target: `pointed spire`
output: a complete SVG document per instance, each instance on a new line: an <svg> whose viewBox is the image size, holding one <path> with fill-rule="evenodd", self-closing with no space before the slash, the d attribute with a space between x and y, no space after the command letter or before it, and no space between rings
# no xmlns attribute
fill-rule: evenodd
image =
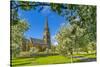
<svg viewBox="0 0 100 67"><path fill-rule="evenodd" d="M50 34L48 24L48 17L46 17L45 24L44 35L43 39L46 44L47 44L48 48L52 47L51 46Z"/></svg>
<svg viewBox="0 0 100 67"><path fill-rule="evenodd" d="M46 17L45 24L45 28L48 29L48 17Z"/></svg>

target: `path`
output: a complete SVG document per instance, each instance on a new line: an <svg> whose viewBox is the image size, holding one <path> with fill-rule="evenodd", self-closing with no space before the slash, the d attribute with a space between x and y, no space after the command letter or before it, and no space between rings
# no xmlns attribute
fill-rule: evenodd
<svg viewBox="0 0 100 67"><path fill-rule="evenodd" d="M72 58L77 58L81 60L79 61L87 62L91 62L96 61L96 58L88 58L80 56L75 56Z"/></svg>

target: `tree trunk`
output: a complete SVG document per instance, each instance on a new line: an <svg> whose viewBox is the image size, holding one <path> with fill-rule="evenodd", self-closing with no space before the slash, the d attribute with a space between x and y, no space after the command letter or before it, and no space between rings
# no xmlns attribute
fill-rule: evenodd
<svg viewBox="0 0 100 67"><path fill-rule="evenodd" d="M73 55L71 55L71 63L73 63Z"/></svg>
<svg viewBox="0 0 100 67"><path fill-rule="evenodd" d="M73 63L73 51L71 51L71 63Z"/></svg>

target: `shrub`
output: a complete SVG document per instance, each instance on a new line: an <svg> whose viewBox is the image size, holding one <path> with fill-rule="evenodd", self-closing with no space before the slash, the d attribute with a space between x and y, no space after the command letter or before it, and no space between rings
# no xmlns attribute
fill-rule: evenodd
<svg viewBox="0 0 100 67"><path fill-rule="evenodd" d="M34 53L38 53L39 51L36 47L32 47L29 52L32 54Z"/></svg>
<svg viewBox="0 0 100 67"><path fill-rule="evenodd" d="M20 52L19 56L17 57L30 57L31 56L30 52Z"/></svg>
<svg viewBox="0 0 100 67"><path fill-rule="evenodd" d="M47 49L43 52L47 54L52 53L51 49L45 48Z"/></svg>
<svg viewBox="0 0 100 67"><path fill-rule="evenodd" d="M11 49L12 53L12 57L14 57L18 56L20 52L20 48L17 44L13 44Z"/></svg>

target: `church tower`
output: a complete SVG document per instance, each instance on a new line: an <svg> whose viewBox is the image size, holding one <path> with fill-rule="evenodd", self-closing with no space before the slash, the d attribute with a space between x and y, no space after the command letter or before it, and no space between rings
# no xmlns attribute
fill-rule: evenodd
<svg viewBox="0 0 100 67"><path fill-rule="evenodd" d="M46 18L45 23L44 34L43 39L44 41L47 45L50 50L51 47L51 42L50 37L50 33L48 25L48 18Z"/></svg>

